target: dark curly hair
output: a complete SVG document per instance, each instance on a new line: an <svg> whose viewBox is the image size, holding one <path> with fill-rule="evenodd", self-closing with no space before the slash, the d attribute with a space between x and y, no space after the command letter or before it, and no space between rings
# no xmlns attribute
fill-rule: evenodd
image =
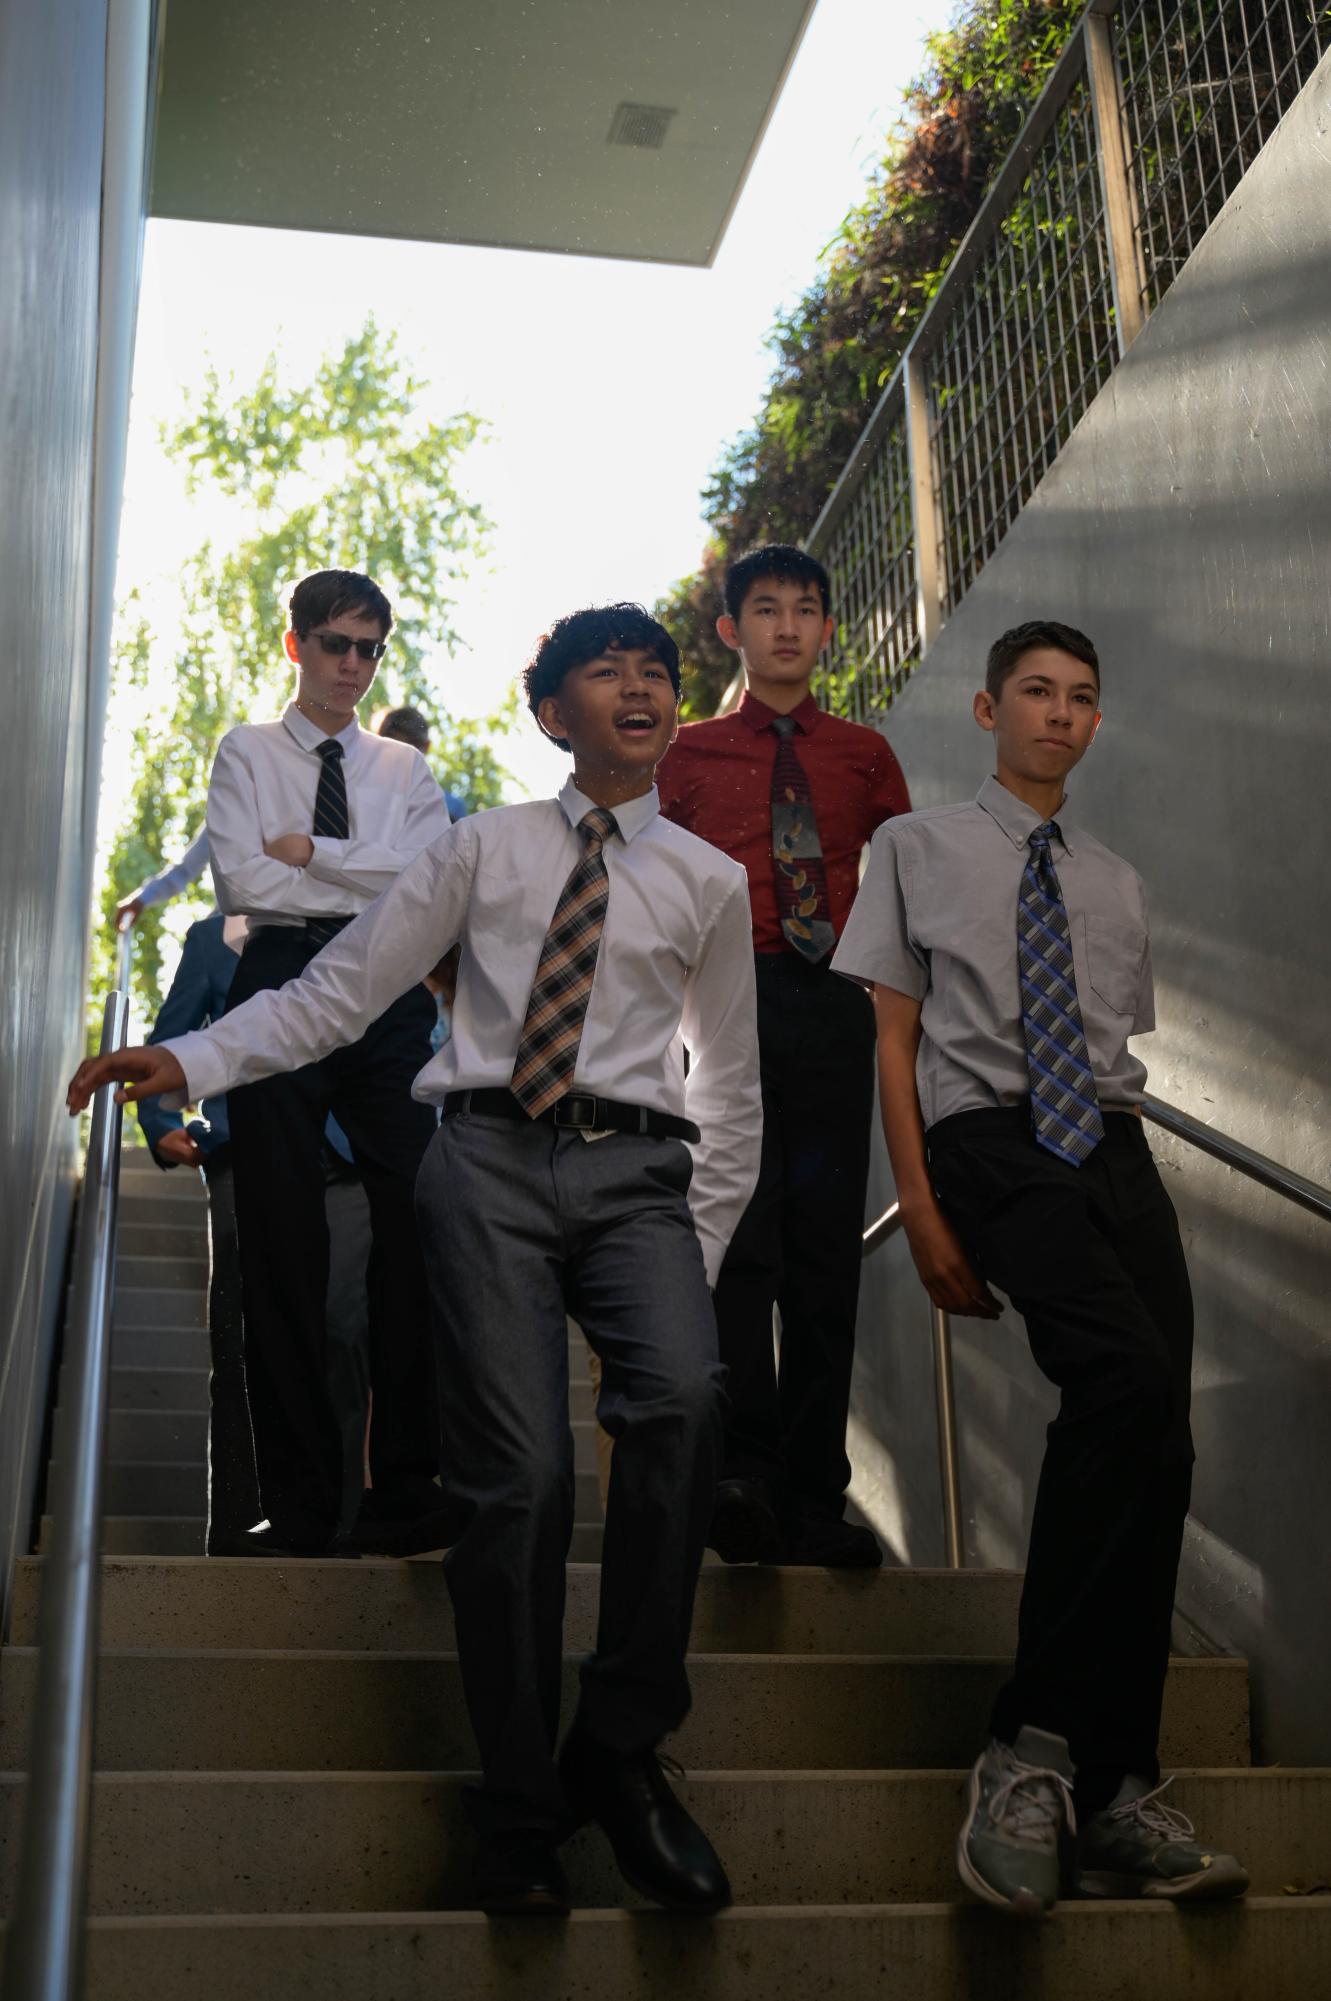
<svg viewBox="0 0 1331 2001"><path fill-rule="evenodd" d="M998 699L1003 687L1024 654L1037 649L1051 649L1063 651L1092 669L1099 687L1100 671L1097 652L1091 640L1076 628L1054 620L1031 620L1009 629L1000 635L990 647L986 663L985 686L991 698Z"/></svg>
<svg viewBox="0 0 1331 2001"><path fill-rule="evenodd" d="M534 717L544 699L557 694L568 672L608 653L635 650L649 654L667 670L677 701L682 687L678 647L668 631L639 604L624 602L603 606L583 608L560 619L542 636L523 674L523 690ZM566 752L571 746L565 738L550 739Z"/></svg>

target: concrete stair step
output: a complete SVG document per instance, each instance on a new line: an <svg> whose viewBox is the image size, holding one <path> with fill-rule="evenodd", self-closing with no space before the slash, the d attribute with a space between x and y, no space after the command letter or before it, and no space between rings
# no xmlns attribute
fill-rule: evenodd
<svg viewBox="0 0 1331 2001"><path fill-rule="evenodd" d="M205 1525L202 1515L177 1517L104 1514L102 1524L102 1549L105 1556L132 1555L203 1558ZM570 1548L570 1561L595 1565L600 1560L603 1532L600 1520L575 1523ZM52 1523L49 1514L41 1517L38 1551L49 1549Z"/></svg>
<svg viewBox="0 0 1331 2001"><path fill-rule="evenodd" d="M207 1195L202 1183L185 1182L175 1175L163 1175L151 1181L128 1181L122 1185L118 1215L118 1222L124 1225L193 1223L197 1226L207 1226Z"/></svg>
<svg viewBox="0 0 1331 2001"><path fill-rule="evenodd" d="M143 1411L149 1410L207 1412L209 1373L208 1367L170 1367L154 1369L115 1366L110 1370L110 1410Z"/></svg>
<svg viewBox="0 0 1331 2001"><path fill-rule="evenodd" d="M103 1468L102 1505L104 1513L169 1516L202 1515L206 1509L207 1475L202 1457L177 1462L109 1461ZM52 1459L50 1477L53 1489L59 1465Z"/></svg>
<svg viewBox="0 0 1331 2001"><path fill-rule="evenodd" d="M459 1770L475 1762L455 1655L387 1655L362 1652L109 1649L99 1656L96 1759L101 1770ZM686 1764L702 1769L825 1770L952 1767L968 1764L985 1737L991 1702L1009 1667L1006 1660L731 1654L690 1657L693 1709L668 1748ZM1167 1678L1161 1757L1172 1765L1240 1766L1250 1761L1247 1667L1241 1660L1175 1661ZM37 1657L35 1649L11 1647L4 1656L4 1707L0 1722L0 1770L20 1768L26 1748ZM574 1712L580 1654L565 1658L564 1715Z"/></svg>
<svg viewBox="0 0 1331 2001"><path fill-rule="evenodd" d="M1069 1903L1045 1926L1005 1925L984 1909L950 1904L741 1908L695 1924L670 1914L580 1910L567 1923L491 1922L477 1913L95 1918L87 1926L87 2001L141 2001L146 1990L180 2001L213 2001L233 1993L251 2001L479 2001L582 2001L591 1994L632 1996L634 2001L676 2001L688 1991L714 2001L802 2001L815 1994L847 2001L936 2001L963 1996L1008 2001L1310 2001L1321 1996L1331 1937L1331 1898L1262 1898L1202 1911L1176 1912L1168 1904Z"/></svg>
<svg viewBox="0 0 1331 2001"><path fill-rule="evenodd" d="M200 1291L206 1289L210 1277L206 1243L198 1251L182 1255L157 1248L150 1254L131 1254L119 1245L116 1266L116 1287Z"/></svg>
<svg viewBox="0 0 1331 2001"><path fill-rule="evenodd" d="M454 1648L452 1611L439 1561L197 1561L130 1556L103 1562L100 1639L108 1647L260 1648L429 1652ZM700 1576L691 1640L694 1653L803 1653L837 1651L929 1656L1002 1655L1014 1646L1021 1577L1013 1572L895 1570L848 1574L817 1570L707 1567ZM600 1584L598 1565L573 1563L568 1569L565 1644L572 1653L594 1645ZM43 1564L29 1557L15 1567L11 1636L15 1644L33 1643Z"/></svg>
<svg viewBox="0 0 1331 2001"><path fill-rule="evenodd" d="M206 1211L176 1221L173 1210L170 1221L130 1222L118 1221L117 1252L120 1259L137 1256L198 1258L206 1257L208 1241ZM128 1198L122 1195L121 1218Z"/></svg>
<svg viewBox="0 0 1331 2001"><path fill-rule="evenodd" d="M283 1773L197 1775L144 1773L98 1776L93 1796L90 1910L95 1914L415 1911L467 1908L474 1837L463 1806L466 1773ZM960 1897L953 1859L963 1772L695 1773L678 1783L678 1792L718 1846L739 1904L762 1905L944 1902ZM1241 1856L1260 1895L1331 1879L1331 1772L1188 1772L1178 1776L1168 1796L1216 1844ZM590 1908L645 1903L624 1886L604 1837L588 1827L562 1849L576 1904ZM14 1773L0 1779L0 1912L12 1908L23 1779Z"/></svg>
<svg viewBox="0 0 1331 2001"><path fill-rule="evenodd" d="M204 1467L207 1450L207 1410L178 1410L167 1408L127 1409L113 1404L108 1413L105 1450L112 1462L129 1461L152 1464L163 1462L189 1463ZM57 1409L53 1437L53 1453L57 1459L62 1451L66 1421L63 1407Z"/></svg>
<svg viewBox="0 0 1331 2001"><path fill-rule="evenodd" d="M207 1291L202 1287L189 1291L157 1286L130 1286L116 1282L113 1301L113 1326L115 1330L150 1327L207 1328Z"/></svg>
<svg viewBox="0 0 1331 2001"><path fill-rule="evenodd" d="M154 1370L161 1368L190 1368L207 1370L210 1366L210 1347L206 1327L201 1323L195 1326L113 1327L111 1342L112 1367Z"/></svg>

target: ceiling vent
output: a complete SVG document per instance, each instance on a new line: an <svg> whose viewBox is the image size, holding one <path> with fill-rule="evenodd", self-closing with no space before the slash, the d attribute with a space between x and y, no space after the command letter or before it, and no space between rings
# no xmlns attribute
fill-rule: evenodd
<svg viewBox="0 0 1331 2001"><path fill-rule="evenodd" d="M677 115L674 108L627 102L620 103L615 112L607 138L609 144L660 150L663 145L670 122Z"/></svg>

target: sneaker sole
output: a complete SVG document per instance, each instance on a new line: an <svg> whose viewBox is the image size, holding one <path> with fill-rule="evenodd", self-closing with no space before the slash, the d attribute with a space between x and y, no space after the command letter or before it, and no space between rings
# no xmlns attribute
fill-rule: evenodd
<svg viewBox="0 0 1331 2001"><path fill-rule="evenodd" d="M967 1845L980 1799L980 1788L977 1774L973 1769L968 1781L968 1805L966 1815L957 1839L956 1856L958 1873L964 1887L984 1903L1024 1922L1043 1920L1048 1914L1048 1909L1033 1892L1022 1890L1010 1897L994 1888L976 1869L970 1858Z"/></svg>
<svg viewBox="0 0 1331 2001"><path fill-rule="evenodd" d="M1077 1891L1083 1897L1123 1899L1139 1898L1180 1902L1205 1902L1241 1897L1249 1887L1249 1873L1239 1867L1228 1869L1208 1869L1178 1879L1150 1878L1110 1871L1085 1871L1077 1876Z"/></svg>

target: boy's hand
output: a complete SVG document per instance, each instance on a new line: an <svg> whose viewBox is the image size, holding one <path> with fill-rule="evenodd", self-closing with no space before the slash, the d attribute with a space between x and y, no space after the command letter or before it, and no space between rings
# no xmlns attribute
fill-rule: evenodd
<svg viewBox="0 0 1331 2001"><path fill-rule="evenodd" d="M271 858L288 865L303 868L309 864L314 852L312 839L309 835L300 833L288 833L264 843L264 852Z"/></svg>
<svg viewBox="0 0 1331 2001"><path fill-rule="evenodd" d="M77 1070L67 1092L67 1109L72 1117L85 1109L94 1093L109 1081L116 1080L127 1086L116 1093L116 1102L121 1104L170 1092L183 1092L188 1088L180 1063L160 1045L128 1048L84 1061Z"/></svg>
<svg viewBox="0 0 1331 2001"><path fill-rule="evenodd" d="M994 1320L1001 1316L1002 1306L974 1271L956 1233L936 1201L917 1215L903 1221L916 1270L934 1305L954 1315Z"/></svg>
<svg viewBox="0 0 1331 2001"><path fill-rule="evenodd" d="M181 1164L196 1169L202 1162L202 1151L193 1137L183 1128L166 1133L156 1142L153 1150L159 1159L170 1166Z"/></svg>
<svg viewBox="0 0 1331 2001"><path fill-rule="evenodd" d="M115 918L115 928L118 933L124 931L134 924L142 913L144 906L141 898L134 896L120 903L117 907Z"/></svg>

